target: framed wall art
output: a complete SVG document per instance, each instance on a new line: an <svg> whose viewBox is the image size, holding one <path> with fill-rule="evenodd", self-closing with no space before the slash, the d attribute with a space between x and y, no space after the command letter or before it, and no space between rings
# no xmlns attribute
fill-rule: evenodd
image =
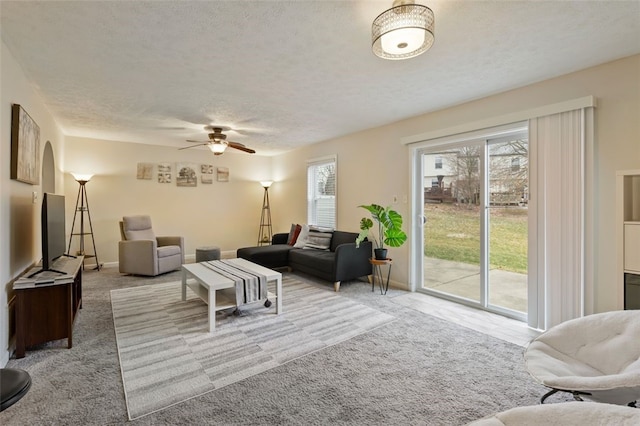
<svg viewBox="0 0 640 426"><path fill-rule="evenodd" d="M161 163L159 164L158 165L158 174L157 172L158 183L171 183L172 181L172 167L170 163Z"/></svg>
<svg viewBox="0 0 640 426"><path fill-rule="evenodd" d="M197 180L196 165L188 163L176 163L176 180L177 186L182 187L197 187Z"/></svg>
<svg viewBox="0 0 640 426"><path fill-rule="evenodd" d="M137 163L137 179L150 180L152 179L153 174L153 170L154 164L152 163Z"/></svg>
<svg viewBox="0 0 640 426"><path fill-rule="evenodd" d="M217 181L220 182L228 182L229 180L229 169L226 167L218 167L217 170Z"/></svg>
<svg viewBox="0 0 640 426"><path fill-rule="evenodd" d="M11 150L11 165L10 178L29 184L36 185L40 183L40 128L24 109L18 104L12 104Z"/></svg>
<svg viewBox="0 0 640 426"><path fill-rule="evenodd" d="M201 164L201 182L204 184L212 184L213 180L213 165L209 164Z"/></svg>

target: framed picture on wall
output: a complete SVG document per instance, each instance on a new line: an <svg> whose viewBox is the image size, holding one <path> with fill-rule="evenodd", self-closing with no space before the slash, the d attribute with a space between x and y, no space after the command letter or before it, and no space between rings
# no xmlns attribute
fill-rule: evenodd
<svg viewBox="0 0 640 426"><path fill-rule="evenodd" d="M197 178L196 165L188 163L176 163L176 180L177 186L182 187L197 187Z"/></svg>
<svg viewBox="0 0 640 426"><path fill-rule="evenodd" d="M217 170L217 181L220 182L228 182L229 180L229 169L226 167L218 167Z"/></svg>
<svg viewBox="0 0 640 426"><path fill-rule="evenodd" d="M40 128L24 109L18 104L12 104L12 111L11 142L11 165L10 178L29 184L36 185L40 183Z"/></svg>
<svg viewBox="0 0 640 426"><path fill-rule="evenodd" d="M209 164L201 164L201 182L204 184L212 184L213 180L213 165Z"/></svg>
<svg viewBox="0 0 640 426"><path fill-rule="evenodd" d="M158 174L157 172L158 183L171 183L172 181L172 168L171 163L161 163L159 164L158 165Z"/></svg>
<svg viewBox="0 0 640 426"><path fill-rule="evenodd" d="M153 170L154 164L152 163L137 163L137 179L150 180L152 179L153 174Z"/></svg>

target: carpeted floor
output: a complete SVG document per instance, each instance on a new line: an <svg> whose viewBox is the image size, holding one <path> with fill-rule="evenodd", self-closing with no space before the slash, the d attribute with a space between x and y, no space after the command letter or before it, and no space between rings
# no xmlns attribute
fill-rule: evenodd
<svg viewBox="0 0 640 426"><path fill-rule="evenodd" d="M537 404L545 389L534 382L525 371L520 347L402 306L392 300L405 292L392 290L384 297L362 282L343 283L339 294L397 318L393 322L267 371L132 422L141 424L308 425L348 424L363 425L393 424L400 425L462 425L486 415L518 406ZM83 306L74 328L74 348L66 350L66 340L57 341L27 352L25 359L11 360L6 367L23 368L30 373L33 381L32 388L22 400L0 414L0 423L7 425L87 424L106 425L124 424L128 421L115 337L110 297L111 290L180 280L180 273L176 272L153 278L138 278L120 275L115 269L86 271L84 275ZM312 284L329 295L333 293L332 284L293 274L285 274Z"/></svg>
<svg viewBox="0 0 640 426"><path fill-rule="evenodd" d="M217 325L214 333L208 333L208 306L188 288L186 301L181 301L181 282L175 282L112 290L111 297L117 343L128 410L130 419L135 419L247 378L392 322L393 317L334 292L331 293L290 276L284 276L282 285L286 290L281 315L275 315L275 303L268 309L260 302L240 306L241 315L233 315L233 309L217 313ZM231 289L231 294L235 298L235 290Z"/></svg>

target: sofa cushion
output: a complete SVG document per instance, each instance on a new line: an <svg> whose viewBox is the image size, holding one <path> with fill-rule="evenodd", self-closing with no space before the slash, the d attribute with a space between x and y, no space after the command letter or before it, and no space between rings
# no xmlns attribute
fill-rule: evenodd
<svg viewBox="0 0 640 426"><path fill-rule="evenodd" d="M288 265L289 257L289 252L294 248L286 244L275 244L275 245L241 248L237 250L237 257L245 259L257 264L270 268L284 267Z"/></svg>
<svg viewBox="0 0 640 426"><path fill-rule="evenodd" d="M156 238L152 228L150 216L146 215L141 215L137 216L123 216L123 231L127 240L155 240Z"/></svg>
<svg viewBox="0 0 640 426"><path fill-rule="evenodd" d="M295 269L297 265L305 265L319 271L324 271L328 272L333 271L335 262L335 253L326 250L308 249L302 250L292 250L289 254L289 265Z"/></svg>
<svg viewBox="0 0 640 426"><path fill-rule="evenodd" d="M334 252L338 246L347 243L355 243L355 239L356 239L358 235L357 233L341 231L334 231L332 236L330 248L331 251Z"/></svg>

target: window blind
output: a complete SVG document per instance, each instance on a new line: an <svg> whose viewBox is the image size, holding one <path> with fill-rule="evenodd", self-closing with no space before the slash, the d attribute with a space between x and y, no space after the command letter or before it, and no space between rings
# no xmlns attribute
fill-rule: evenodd
<svg viewBox="0 0 640 426"><path fill-rule="evenodd" d="M315 225L334 228L335 230L337 217L336 206L337 174L337 165L336 156L313 160L308 161L307 178L307 183L308 223Z"/></svg>

